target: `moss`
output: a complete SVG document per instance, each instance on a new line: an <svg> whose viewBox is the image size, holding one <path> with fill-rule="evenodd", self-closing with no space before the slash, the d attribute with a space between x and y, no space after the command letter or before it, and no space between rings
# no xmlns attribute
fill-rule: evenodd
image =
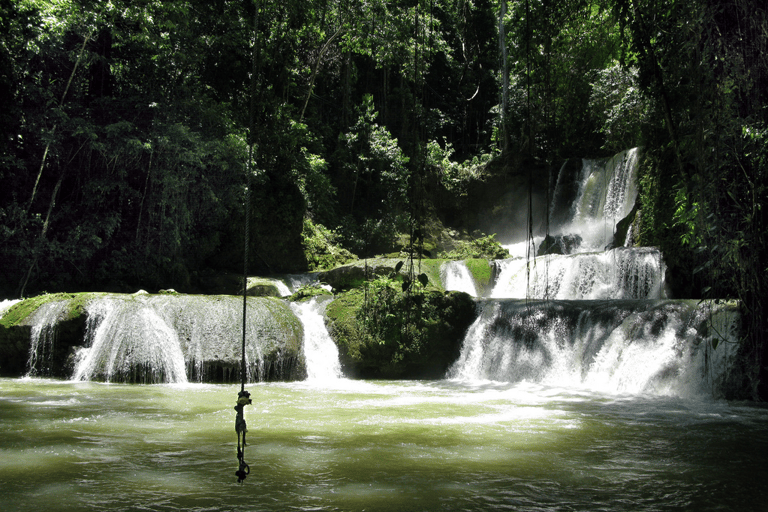
<svg viewBox="0 0 768 512"><path fill-rule="evenodd" d="M319 285L303 285L287 299L294 302L298 301L301 302L312 299L314 297L326 295L328 296L332 296L331 292L323 288Z"/></svg>
<svg viewBox="0 0 768 512"><path fill-rule="evenodd" d="M339 348L340 360L342 366L350 377L358 377L356 369L362 362L361 346L364 342L365 338L357 323L357 314L365 300L364 289L354 289L338 296L326 307L325 312L326 323L330 334Z"/></svg>
<svg viewBox="0 0 768 512"><path fill-rule="evenodd" d="M422 273L426 274L429 279L429 283L426 289L431 290L444 291L442 280L440 273L440 266L447 260L439 259L423 259L420 261L414 261L416 268L416 274Z"/></svg>
<svg viewBox="0 0 768 512"><path fill-rule="evenodd" d="M277 323L279 332L284 333L285 347L276 347L276 351L280 353L274 357L298 357L302 350L303 340L303 327L300 321L290 307L285 301L271 297L260 297L252 300L257 300L268 309L272 320Z"/></svg>
<svg viewBox="0 0 768 512"><path fill-rule="evenodd" d="M265 297L281 297L281 294L275 280L267 278L255 277L247 277L247 289L246 293L248 296ZM242 293L242 285L240 291Z"/></svg>
<svg viewBox="0 0 768 512"><path fill-rule="evenodd" d="M490 263L487 259L479 258L471 258L464 261L467 266L474 279L477 291L479 296L485 296L489 292L493 285L492 278L492 269Z"/></svg>
<svg viewBox="0 0 768 512"><path fill-rule="evenodd" d="M496 234L482 236L482 233L477 233L478 236L468 241L457 241L455 249L442 255L447 258L452 259L483 258L494 260L501 259L505 259L510 257L508 250L503 247L495 238Z"/></svg>
<svg viewBox="0 0 768 512"><path fill-rule="evenodd" d="M87 302L98 296L103 296L103 293L78 293L74 294L62 293L55 294L46 294L29 298L22 301L16 304L7 310L0 320L0 324L4 327L8 328L23 324L27 318L43 305L50 302L65 301L69 301L67 317L61 320L73 320L83 314L84 308Z"/></svg>
<svg viewBox="0 0 768 512"><path fill-rule="evenodd" d="M455 292L425 291L413 294L407 300L402 293L389 294L379 306L388 314L381 316L383 322L366 323L360 318L365 306L365 290L355 289L339 296L326 308L326 319L330 334L338 346L343 371L347 376L357 378L442 378L448 368L458 356L465 332L475 317L475 305L471 297L465 293ZM406 316L412 319L408 322L403 321Z"/></svg>

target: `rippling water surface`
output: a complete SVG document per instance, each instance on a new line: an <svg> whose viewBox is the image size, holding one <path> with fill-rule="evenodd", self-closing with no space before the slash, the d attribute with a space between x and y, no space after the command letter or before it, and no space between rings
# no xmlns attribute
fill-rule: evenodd
<svg viewBox="0 0 768 512"><path fill-rule="evenodd" d="M255 402L245 410L249 428L246 458L252 472L243 484L238 484L233 408L239 386L195 385L144 386L27 379L0 379L0 511L112 510L172 511L275 510L554 510L766 510L768 506L768 409L759 405L644 396L618 396L524 384L447 382L367 382L340 380L323 383L254 384L247 387Z"/></svg>

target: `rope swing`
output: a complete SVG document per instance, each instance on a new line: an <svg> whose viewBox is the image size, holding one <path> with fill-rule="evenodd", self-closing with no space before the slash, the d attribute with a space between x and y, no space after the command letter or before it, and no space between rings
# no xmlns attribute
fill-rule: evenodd
<svg viewBox="0 0 768 512"><path fill-rule="evenodd" d="M246 166L245 215L244 254L243 281L243 305L242 328L241 367L241 389L238 395L237 402L234 408L236 412L235 428L238 438L237 456L239 463L239 467L235 474L238 478L238 483L242 483L250 472L250 466L244 461L246 441L247 426L244 415L244 407L252 403L249 392L244 389L247 377L246 354L245 350L246 344L247 294L248 256L249 236L250 198L250 166L252 162L252 144L249 153L249 162Z"/></svg>
<svg viewBox="0 0 768 512"><path fill-rule="evenodd" d="M238 469L235 473L238 478L238 483L242 483L250 472L250 467L245 461L245 453L247 426L244 415L244 407L252 403L249 392L245 390L245 386L247 378L246 351L247 301L247 283L249 252L250 182L254 164L254 136L255 130L254 115L256 88L256 81L258 54L258 26L260 7L255 4L253 24L252 67L250 90L249 120L248 141L248 160L245 166L245 223L243 273L243 307L242 330L241 365L241 388L238 394L236 406L235 430L238 437L237 457L238 461Z"/></svg>

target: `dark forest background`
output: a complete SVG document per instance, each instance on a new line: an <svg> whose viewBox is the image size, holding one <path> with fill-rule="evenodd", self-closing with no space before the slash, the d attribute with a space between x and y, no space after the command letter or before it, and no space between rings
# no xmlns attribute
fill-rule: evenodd
<svg viewBox="0 0 768 512"><path fill-rule="evenodd" d="M249 268L252 274L302 271L320 266L313 253L321 242L364 258L397 250L396 240L414 235L430 218L459 229L457 211L472 205L472 187L495 176L559 167L565 157L603 157L639 145L644 155L640 176L641 244L659 246L677 277L679 297L740 298L756 333L763 332L767 270L766 199L768 60L768 14L763 1L735 0L401 0L290 0L88 1L0 0L0 289L6 298L60 290L196 289L208 274L243 271L243 230L248 219L250 234ZM245 186L251 191L246 217Z"/></svg>

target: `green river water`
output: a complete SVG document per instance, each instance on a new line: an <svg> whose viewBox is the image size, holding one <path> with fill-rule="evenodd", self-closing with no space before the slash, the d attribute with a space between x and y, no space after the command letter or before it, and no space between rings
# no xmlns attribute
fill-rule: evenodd
<svg viewBox="0 0 768 512"><path fill-rule="evenodd" d="M758 404L645 396L620 396L526 384L396 381L390 382L346 381L253 384L247 387L255 403L245 409L249 428L246 458L252 471L244 483L238 484L233 408L239 386L201 384L148 386L30 379L0 379L0 511L124 510L129 511L227 511L340 510L344 511L495 510L545 511L652 510L768 510L768 409Z"/></svg>

